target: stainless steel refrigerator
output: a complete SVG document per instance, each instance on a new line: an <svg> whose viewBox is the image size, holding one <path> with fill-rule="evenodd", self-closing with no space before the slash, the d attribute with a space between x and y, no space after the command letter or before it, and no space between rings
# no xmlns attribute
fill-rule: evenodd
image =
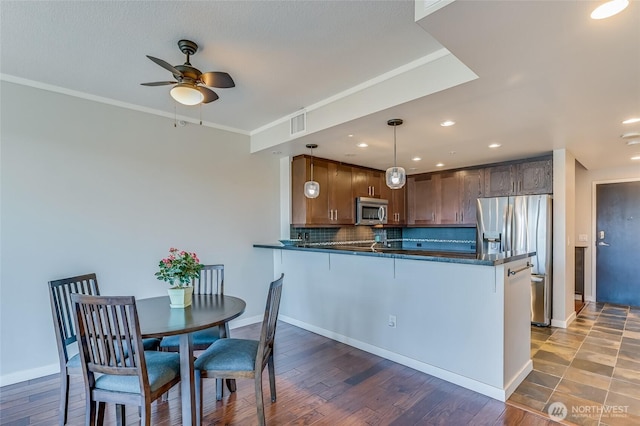
<svg viewBox="0 0 640 426"><path fill-rule="evenodd" d="M506 252L518 252L523 251L536 252L532 259L531 308L531 322L536 325L546 326L550 325L551 319L552 257L552 199L550 195L532 195L528 196L497 197L493 198L478 198L477 203L477 253L482 254L488 254Z"/></svg>

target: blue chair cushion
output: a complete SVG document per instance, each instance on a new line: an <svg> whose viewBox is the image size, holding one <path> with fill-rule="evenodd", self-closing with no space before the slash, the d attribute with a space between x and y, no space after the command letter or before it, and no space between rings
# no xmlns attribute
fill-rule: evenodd
<svg viewBox="0 0 640 426"><path fill-rule="evenodd" d="M148 351L144 353L147 366L148 376L151 391L155 391L164 385L180 375L180 358L178 353L173 353L154 351ZM120 392L135 393L140 394L140 384L137 376L122 376L105 374L97 378L95 386L98 389Z"/></svg>
<svg viewBox="0 0 640 426"><path fill-rule="evenodd" d="M81 367L81 363L80 358L78 353L70 358L69 359L66 364L67 368L71 368L73 369L75 368L80 369Z"/></svg>
<svg viewBox="0 0 640 426"><path fill-rule="evenodd" d="M213 327L208 329L202 330L192 333L193 345L209 345L219 339L219 327ZM179 346L179 335L174 335L172 336L167 336L163 338L160 344L160 348L175 347Z"/></svg>
<svg viewBox="0 0 640 426"><path fill-rule="evenodd" d="M196 359L194 367L202 371L213 370L254 371L259 342L255 340L236 339L226 338L216 341Z"/></svg>
<svg viewBox="0 0 640 426"><path fill-rule="evenodd" d="M160 344L161 340L156 338L148 338L142 340L144 350L146 351L157 350Z"/></svg>

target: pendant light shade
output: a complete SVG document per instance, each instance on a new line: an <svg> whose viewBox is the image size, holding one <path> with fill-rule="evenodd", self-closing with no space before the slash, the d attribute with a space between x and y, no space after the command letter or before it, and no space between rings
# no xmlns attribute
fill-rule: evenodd
<svg viewBox="0 0 640 426"><path fill-rule="evenodd" d="M393 126L394 130L394 166L387 169L385 174L386 180L386 185L391 189L400 189L405 185L406 181L406 173L404 168L397 166L396 143L396 127L403 124L403 119L392 119L387 122L388 126Z"/></svg>
<svg viewBox="0 0 640 426"><path fill-rule="evenodd" d="M311 150L311 164L310 181L305 182L304 187L304 193L307 198L318 198L320 191L320 187L319 183L313 180L313 149L317 148L317 144L308 144L305 146Z"/></svg>

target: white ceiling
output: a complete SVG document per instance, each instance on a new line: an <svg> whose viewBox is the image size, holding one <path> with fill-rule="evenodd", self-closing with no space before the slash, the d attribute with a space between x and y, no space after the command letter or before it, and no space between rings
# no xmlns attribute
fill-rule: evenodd
<svg viewBox="0 0 640 426"><path fill-rule="evenodd" d="M629 157L640 150L640 144L629 148L619 135L640 130L640 123L624 126L620 121L633 116L640 117L640 2L634 0L624 13L604 21L591 21L589 14L599 1L456 1L416 23L413 1L249 1L171 2L137 1L38 2L0 1L0 71L4 80L50 86L174 115L175 106L168 93L169 87L143 87L139 83L172 79L170 73L144 57L149 54L175 65L185 62L176 42L186 37L201 46L190 62L202 71L228 71L237 83L234 89L215 89L221 99L201 108L178 105L176 114L215 125L249 134L279 119L445 47L479 76L476 80L276 146L260 155L269 155L274 150L286 155L306 152L303 144L312 142L320 145L315 155L383 169L391 165L393 132L385 123L389 118L402 117L406 123L398 129L398 163L413 173L433 170L440 160L449 168L527 157L566 147L588 169L633 165ZM444 128L438 125L444 119L456 120L456 126ZM503 144L497 151L486 148L492 141ZM367 150L354 147L360 140L369 143ZM423 157L422 162L411 162L413 156Z"/></svg>

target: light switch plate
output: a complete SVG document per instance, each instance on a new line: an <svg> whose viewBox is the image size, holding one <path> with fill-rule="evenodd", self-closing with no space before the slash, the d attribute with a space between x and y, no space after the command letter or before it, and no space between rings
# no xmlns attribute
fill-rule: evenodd
<svg viewBox="0 0 640 426"><path fill-rule="evenodd" d="M579 234L579 238L578 238L580 242L588 242L588 235L586 234Z"/></svg>

